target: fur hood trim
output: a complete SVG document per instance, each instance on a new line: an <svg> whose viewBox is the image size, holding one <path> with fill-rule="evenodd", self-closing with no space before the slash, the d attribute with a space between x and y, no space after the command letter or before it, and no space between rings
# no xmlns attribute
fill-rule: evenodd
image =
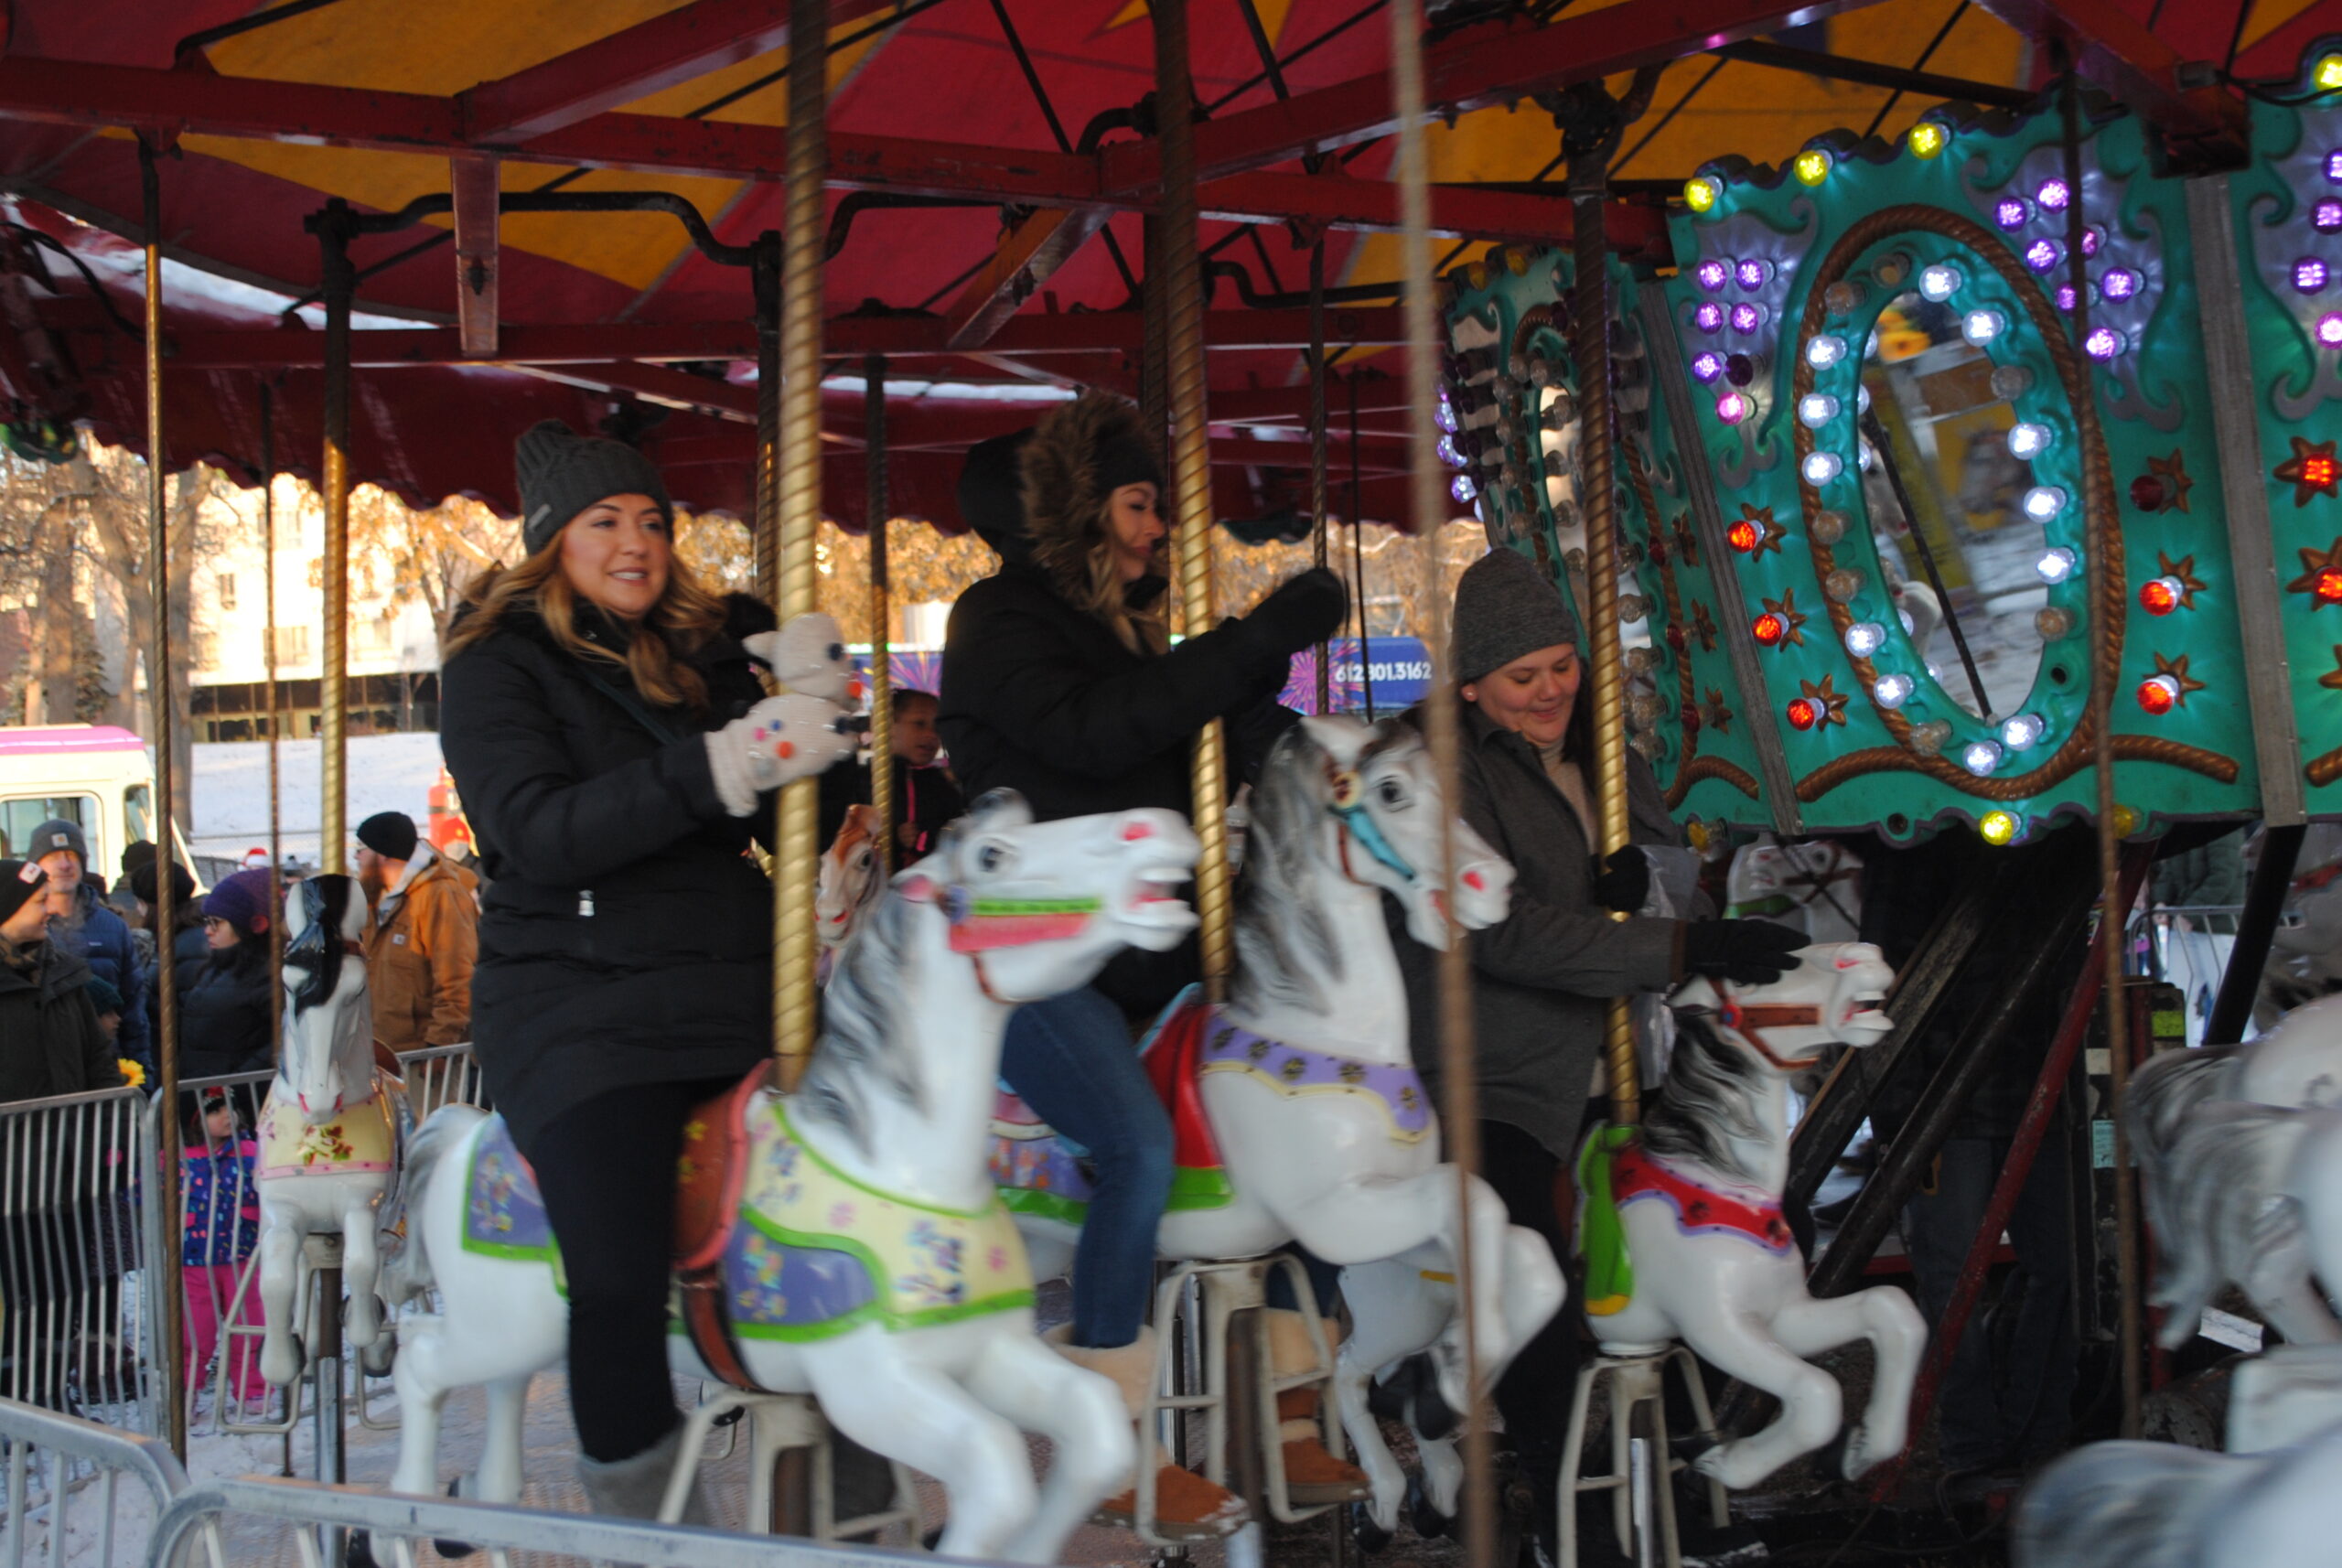
<svg viewBox="0 0 2342 1568"><path fill-rule="evenodd" d="M1047 413L1020 454L1025 520L1032 564L1045 574L1054 590L1068 601L1109 619L1119 606L1098 605L1090 555L1103 542L1101 525L1110 491L1099 488L1098 454L1112 447L1135 446L1154 455L1158 471L1162 463L1136 404L1115 394L1090 390Z"/></svg>

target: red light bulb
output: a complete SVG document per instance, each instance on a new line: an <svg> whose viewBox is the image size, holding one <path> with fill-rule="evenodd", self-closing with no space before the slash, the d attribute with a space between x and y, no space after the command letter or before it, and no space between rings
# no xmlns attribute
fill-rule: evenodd
<svg viewBox="0 0 2342 1568"><path fill-rule="evenodd" d="M1789 703L1786 709L1786 716L1792 726L1800 731L1808 730L1813 727L1819 717L1818 704L1808 699L1799 698Z"/></svg>
<svg viewBox="0 0 2342 1568"><path fill-rule="evenodd" d="M2167 714L2178 700L2180 693L2179 682L2171 675L2159 673L2142 682L2137 692L2137 699L2142 708L2150 714L2158 715Z"/></svg>
<svg viewBox="0 0 2342 1568"><path fill-rule="evenodd" d="M1785 633L1785 624L1778 615L1768 612L1756 618L1752 627L1752 633L1759 643L1769 647L1778 644Z"/></svg>
<svg viewBox="0 0 2342 1568"><path fill-rule="evenodd" d="M1727 530L1727 542L1735 550L1745 554L1754 551L1762 541L1763 533L1761 527L1755 520L1744 518L1733 523Z"/></svg>
<svg viewBox="0 0 2342 1568"><path fill-rule="evenodd" d="M2342 602L2342 569L2329 566L2321 570L2314 580L2313 590L2317 599L2327 602Z"/></svg>
<svg viewBox="0 0 2342 1568"><path fill-rule="evenodd" d="M2166 616L2184 605L2186 592L2184 585L2175 577L2163 576L2143 585L2139 596L2142 606L2150 613L2156 616Z"/></svg>

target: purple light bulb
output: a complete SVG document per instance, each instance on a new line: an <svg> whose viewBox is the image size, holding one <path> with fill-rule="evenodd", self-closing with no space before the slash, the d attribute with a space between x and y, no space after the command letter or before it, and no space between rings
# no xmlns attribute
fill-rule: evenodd
<svg viewBox="0 0 2342 1568"><path fill-rule="evenodd" d="M2022 227L2030 216L2029 204L2022 198L2010 197L2002 199L1994 206L1994 220L2001 229L2008 231Z"/></svg>
<svg viewBox="0 0 2342 1568"><path fill-rule="evenodd" d="M2136 296L2142 285L2140 274L2127 268L2116 267L2108 270L2101 277L2100 285L2106 297L2112 300L2126 300Z"/></svg>
<svg viewBox="0 0 2342 1568"><path fill-rule="evenodd" d="M1691 360L1690 369L1694 379L1703 383L1712 383L1724 375L1725 368L1724 357L1711 350L1701 352Z"/></svg>
<svg viewBox="0 0 2342 1568"><path fill-rule="evenodd" d="M1752 304L1743 303L1731 307L1730 323L1734 332L1744 335L1756 333L1761 324L1762 315L1757 306Z"/></svg>
<svg viewBox="0 0 2342 1568"><path fill-rule="evenodd" d="M2063 248L2057 242L2047 238L2039 238L2025 248L2024 258L2028 267L2037 273L2046 274L2053 270L2062 259Z"/></svg>
<svg viewBox="0 0 2342 1568"><path fill-rule="evenodd" d="M2305 295L2315 294L2326 289L2329 281L2329 270L2325 261L2315 257L2304 257L2295 262L2293 270L2293 284L2297 292Z"/></svg>
<svg viewBox="0 0 2342 1568"><path fill-rule="evenodd" d="M2126 345L2123 336L2113 328L2102 326L2092 328L2085 338L2083 346L2086 353L2094 360L2108 360L2121 353Z"/></svg>
<svg viewBox="0 0 2342 1568"><path fill-rule="evenodd" d="M2332 233L2342 231L2342 199L2319 199L2312 206L2311 220L2313 229L2321 233Z"/></svg>
<svg viewBox="0 0 2342 1568"><path fill-rule="evenodd" d="M2332 348L2342 347L2342 312L2329 312L2317 318L2314 329L2316 339L2322 347Z"/></svg>
<svg viewBox="0 0 2342 1568"><path fill-rule="evenodd" d="M1694 278L1702 289L1711 292L1721 290L1724 285L1729 274L1729 269L1724 262L1714 258L1701 261L1695 268Z"/></svg>
<svg viewBox="0 0 2342 1568"><path fill-rule="evenodd" d="M2053 177L2044 181L2036 189L2036 199L2043 209L2050 210L2063 210L2070 201L2070 190L2065 181L2059 178Z"/></svg>
<svg viewBox="0 0 2342 1568"><path fill-rule="evenodd" d="M1735 269L1735 280L1743 290L1754 291L1762 287L1766 280L1766 267L1762 261L1753 258L1739 260Z"/></svg>
<svg viewBox="0 0 2342 1568"><path fill-rule="evenodd" d="M1716 302L1709 301L1697 306L1693 315L1693 324L1702 332L1713 334L1721 330L1724 323L1725 315L1724 307Z"/></svg>

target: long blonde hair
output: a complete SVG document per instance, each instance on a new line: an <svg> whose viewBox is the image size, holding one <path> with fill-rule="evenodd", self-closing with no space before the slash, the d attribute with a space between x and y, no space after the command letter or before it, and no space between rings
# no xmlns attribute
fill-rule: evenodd
<svg viewBox="0 0 2342 1568"><path fill-rule="evenodd" d="M685 660L722 629L725 618L723 600L700 584L679 557L670 558L667 584L659 600L639 619L623 654L583 638L575 628L577 593L562 569L559 534L516 567L493 567L467 588L464 607L442 641L442 662L492 634L514 612L534 612L559 648L575 657L605 662L624 671L637 693L654 704L704 713L709 704L705 680Z"/></svg>

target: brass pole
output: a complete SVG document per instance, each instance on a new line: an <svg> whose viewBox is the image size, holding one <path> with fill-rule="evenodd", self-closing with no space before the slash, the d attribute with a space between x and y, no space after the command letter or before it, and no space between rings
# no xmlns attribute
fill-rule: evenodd
<svg viewBox="0 0 2342 1568"><path fill-rule="evenodd" d="M1446 940L1438 962L1439 1047L1445 1099L1442 1128L1445 1149L1457 1174L1460 1213L1470 1213L1480 1157L1478 1102L1468 938L1456 918L1455 816L1460 806L1460 719L1448 684L1449 606L1442 568L1442 535L1446 515L1440 467L1428 458L1437 442L1438 332L1430 243L1430 209L1420 0L1396 0L1391 11L1391 72L1396 134L1410 439L1418 460L1410 464L1409 513L1422 549L1422 596L1434 700L1425 704L1427 736L1445 807L1441 815L1440 875L1446 890L1443 905ZM1472 1410L1466 1412L1463 1539L1469 1568L1488 1568L1493 1558L1496 1518L1490 1436L1478 1367L1477 1256L1468 1222L1456 1230L1456 1276L1466 1363L1472 1369Z"/></svg>
<svg viewBox="0 0 2342 1568"><path fill-rule="evenodd" d="M177 863L170 603L162 368L163 341L159 181L152 145L141 135L138 149L143 201L148 541L152 661L146 674L156 770L156 849L157 1004L156 1017L160 1201L165 1218L175 1228L180 1210L181 1133L177 1103L179 1072L177 987L171 948L177 905L171 872ZM184 1302L177 1280L167 1271L156 1294L162 1304L159 1332L167 1437L174 1453L184 1461L188 1447L188 1410L182 1362Z"/></svg>
<svg viewBox="0 0 2342 1568"><path fill-rule="evenodd" d="M2124 1120L2130 1065L2123 933L2129 911L2122 903L2121 844L2116 812L2111 703L2119 675L2114 631L2126 609L2124 585L2111 577L2105 547L2110 521L2103 499L2111 489L2100 436L2089 355L2078 354L2086 387L2074 410L2081 446L2086 571L2090 604L2090 682L2088 713L2096 789L2095 820L2101 892L2104 1029L2109 1052L2110 1116L2113 1122L2122 1437L2137 1438L2142 1430L2142 1324L2139 1278L2137 1197ZM2078 82L2069 64L2062 98L2064 175L2069 193L2067 243L2074 297L2070 328L2078 349L2085 344L2090 331L2082 172L2078 119Z"/></svg>
<svg viewBox="0 0 2342 1568"><path fill-rule="evenodd" d="M1327 358L1325 338L1325 242L1322 234L1312 243L1309 276L1310 343L1309 360L1311 458L1311 498L1314 565L1322 569L1327 566L1329 547ZM1332 643L1321 642L1316 649L1315 712L1322 715L1331 710L1330 662Z"/></svg>
<svg viewBox="0 0 2342 1568"><path fill-rule="evenodd" d="M1618 629L1618 551L1614 503L1616 447L1610 385L1609 317L1605 218L1607 148L1571 157L1570 186L1574 207L1574 265L1571 335L1577 372L1583 484L1579 499L1586 525L1587 611L1584 635L1591 674L1600 857L1606 858L1631 842L1627 794L1623 656ZM1606 1006L1605 1050L1614 1124L1630 1125L1639 1119L1638 1063L1628 999L1611 997Z"/></svg>
<svg viewBox="0 0 2342 1568"><path fill-rule="evenodd" d="M324 449L320 484L324 512L322 564L323 625L321 664L321 869L328 874L347 874L347 667L349 606L349 464L350 357L349 321L355 277L348 249L355 217L338 197L310 220L323 251L321 282L326 315L324 350Z"/></svg>
<svg viewBox="0 0 2342 1568"><path fill-rule="evenodd" d="M879 865L890 872L896 860L893 813L896 783L892 743L890 644L891 617L888 553L889 494L886 451L886 357L874 352L865 358L865 522L869 546L869 594L873 627L870 688L872 750L871 800L880 823Z"/></svg>
<svg viewBox="0 0 2342 1568"><path fill-rule="evenodd" d="M1171 434L1170 487L1177 515L1172 532L1181 625L1191 635L1213 626L1213 528L1198 247L1187 0L1153 0L1153 14L1163 187L1155 262L1160 266L1165 381ZM1190 774L1195 825L1201 847L1196 877L1204 984L1212 1000L1222 1000L1233 959L1231 893L1224 813L1228 797L1222 725L1215 718L1200 730L1192 747Z"/></svg>
<svg viewBox="0 0 2342 1568"><path fill-rule="evenodd" d="M281 792L275 604L275 542L274 492L274 464L273 420L274 385L263 379L259 390L263 542L264 640L264 688L268 724L269 856L270 865L270 1038L273 1056L281 1049L283 1016L284 906L281 859Z"/></svg>
<svg viewBox="0 0 2342 1568"><path fill-rule="evenodd" d="M774 524L774 609L783 623L818 608L814 552L822 512L821 402L826 153L827 0L792 0L789 67L788 178L781 261L779 444ZM783 788L774 849L774 1027L782 1088L792 1090L813 1047L816 1015L813 881L818 856L819 781L810 776Z"/></svg>

